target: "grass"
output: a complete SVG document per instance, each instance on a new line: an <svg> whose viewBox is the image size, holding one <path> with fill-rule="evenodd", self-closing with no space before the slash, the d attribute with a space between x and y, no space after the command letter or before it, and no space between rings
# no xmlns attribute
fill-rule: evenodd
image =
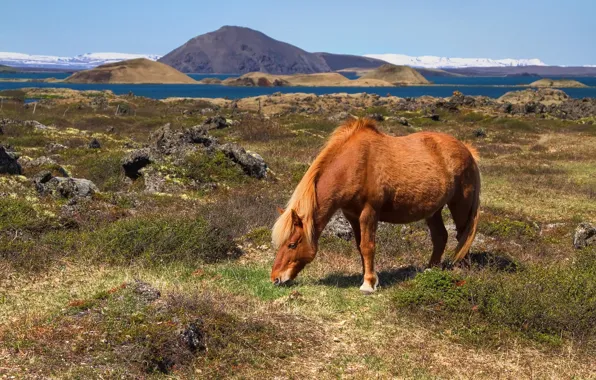
<svg viewBox="0 0 596 380"><path fill-rule="evenodd" d="M482 110L438 111L440 121L429 120L421 109L401 111L398 103L372 97L334 98L319 96L284 104L264 102L261 116L244 108L233 114L224 103L184 100L162 102L136 97L115 97L111 94L47 92L35 113L5 99L0 118L39 121L53 128L41 132L10 124L1 139L32 159L48 155L76 177L92 179L102 191L91 198L72 201L39 196L29 178L0 175L0 376L76 378L222 378L494 378L590 378L594 372L595 251L576 251L571 244L574 227L581 221L594 222L595 126L553 119L496 116ZM289 287L273 287L268 276L275 253L270 246L270 227L316 154L337 123L327 119L343 112L407 117L412 126L406 128L389 118L379 128L398 136L419 130L442 131L472 143L480 150L483 187L479 233L469 262L455 269L424 271L432 246L424 221L405 226L383 224L378 228L376 264L382 286L372 297L360 295L361 262L353 243L329 236L321 239L317 257ZM231 127L212 132L223 142L234 142L262 156L272 171L267 181L252 180L224 156L201 151L150 167L165 176L167 184L161 193L147 193L143 181L128 182L123 176L121 160L128 150L151 144L149 133L169 122L175 131L202 123L207 115L221 115L235 121ZM136 278L161 291L161 298L147 302L133 290ZM197 341L209 349L189 349L181 334L193 323L204 336ZM443 213L450 235L448 250L456 246L449 212ZM66 145L67 149L51 153L44 148L50 142ZM94 136L103 144L99 151L85 147ZM128 105L129 113L116 115L117 104ZM482 128L485 136L479 139L474 133ZM217 183L206 192L203 185Z"/></svg>

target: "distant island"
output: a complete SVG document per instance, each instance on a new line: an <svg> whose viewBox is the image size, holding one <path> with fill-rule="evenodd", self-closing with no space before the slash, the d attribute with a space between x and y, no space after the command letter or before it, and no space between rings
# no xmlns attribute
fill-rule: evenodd
<svg viewBox="0 0 596 380"><path fill-rule="evenodd" d="M65 79L64 82L69 83L106 83L117 84L121 83L136 84L190 84L197 83L194 79L165 64L147 59L143 58L138 58L99 66L93 69L77 72Z"/></svg>
<svg viewBox="0 0 596 380"><path fill-rule="evenodd" d="M576 88L589 87L581 82L575 80L561 79L556 80L544 78L531 83L529 86L532 87L540 87L563 88Z"/></svg>
<svg viewBox="0 0 596 380"><path fill-rule="evenodd" d="M0 72L7 73L15 73L18 71L14 68L9 66L4 65L0 65Z"/></svg>

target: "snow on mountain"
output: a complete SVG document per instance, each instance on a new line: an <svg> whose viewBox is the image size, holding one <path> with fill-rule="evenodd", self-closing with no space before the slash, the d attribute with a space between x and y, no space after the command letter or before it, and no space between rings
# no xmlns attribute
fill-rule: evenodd
<svg viewBox="0 0 596 380"><path fill-rule="evenodd" d="M517 66L546 66L545 63L538 59L500 59L478 58L452 58L433 56L422 56L416 57L399 54L367 54L366 57L379 59L397 65L404 65L425 68L454 68L477 67L494 67Z"/></svg>
<svg viewBox="0 0 596 380"><path fill-rule="evenodd" d="M160 55L131 54L121 53L88 53L70 57L48 56L42 55L33 55L9 52L0 52L0 64L16 67L30 67L60 69L70 69L77 70L93 68L100 65L138 58L146 58L154 61L160 58Z"/></svg>

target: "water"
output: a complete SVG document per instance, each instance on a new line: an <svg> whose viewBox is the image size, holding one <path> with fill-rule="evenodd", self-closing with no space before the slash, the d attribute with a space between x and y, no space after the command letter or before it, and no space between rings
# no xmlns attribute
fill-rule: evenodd
<svg viewBox="0 0 596 380"><path fill-rule="evenodd" d="M258 87L230 87L218 85L144 84L84 84L29 82L0 82L0 90L25 88L26 87L53 88L69 88L77 90L112 90L116 95L128 94L131 90L135 95L158 99L170 97L179 97L228 98L233 99L246 97L272 94L276 92L287 93L303 92L319 95L334 93L361 93L378 94L384 96L388 94L400 97L417 97L426 95L437 97L444 97L451 96L456 89L466 95L480 95L497 98L510 91L518 91L524 89L514 85L528 84L538 79L537 77L427 77L430 81L441 86L380 87L276 87L272 88ZM582 78L571 78L593 87L585 88L571 88L562 90L573 98L596 97L596 78ZM1 73L0 78L28 78L41 79L54 77L60 79L64 78L69 75L65 73L21 73L15 74ZM193 78L198 80L208 77L216 77L222 79L235 76L228 74L189 74Z"/></svg>

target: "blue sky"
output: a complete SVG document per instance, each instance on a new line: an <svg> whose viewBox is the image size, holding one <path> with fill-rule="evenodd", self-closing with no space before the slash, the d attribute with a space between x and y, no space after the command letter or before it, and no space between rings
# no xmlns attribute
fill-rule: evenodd
<svg viewBox="0 0 596 380"><path fill-rule="evenodd" d="M247 26L261 31L276 39L291 43L309 51L322 51L351 54L394 53L413 55L435 55L453 57L515 58L539 58L550 64L574 65L596 64L596 21L596 0L539 1L517 0L459 0L444 1L352 0L253 1L227 0L212 1L104 0L100 1L44 0L15 1L1 0L0 51L69 56L89 52L109 52L165 54L194 36L215 30L224 25Z"/></svg>

